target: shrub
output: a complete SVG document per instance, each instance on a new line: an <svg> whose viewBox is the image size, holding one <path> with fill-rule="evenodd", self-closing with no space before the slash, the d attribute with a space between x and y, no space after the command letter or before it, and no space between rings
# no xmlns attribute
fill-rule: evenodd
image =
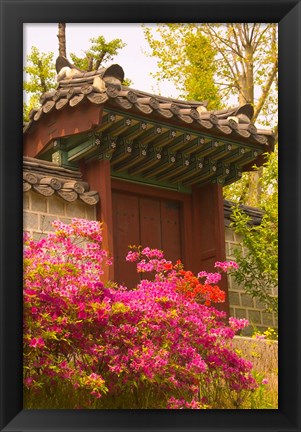
<svg viewBox="0 0 301 432"><path fill-rule="evenodd" d="M233 273L234 278L239 284L243 286L245 291L254 298L260 300L268 312L273 312L278 314L278 297L273 294L273 288L278 287L278 236L277 207L270 205L266 205L261 224L257 226L250 226L250 219L239 207L233 208L232 217L233 221L232 225L237 233L242 236L242 243L244 247L244 251L241 249L234 250L234 256L239 265L239 269Z"/></svg>
<svg viewBox="0 0 301 432"><path fill-rule="evenodd" d="M26 408L187 408L191 409L210 408L239 408L247 396L259 386L252 375L252 364L239 356L232 346L231 342L236 332L246 326L248 321L230 318L227 323L225 313L214 308L210 303L224 301L224 294L216 284L220 278L219 273L200 272L197 276L186 270L180 261L174 264L164 259L163 252L148 248L131 249L127 257L128 261L137 262L137 271L145 275L150 271L150 279L143 278L134 290L112 283L104 284L102 280L103 266L111 264L111 260L101 246L101 223L74 219L70 226L55 221L56 232L36 242L25 235L24 260L24 399ZM222 271L235 267L235 262L225 263L216 263L217 270Z"/></svg>

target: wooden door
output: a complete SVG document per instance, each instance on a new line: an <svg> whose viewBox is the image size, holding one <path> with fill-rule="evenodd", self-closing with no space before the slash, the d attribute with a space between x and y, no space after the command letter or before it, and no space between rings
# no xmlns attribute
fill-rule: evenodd
<svg viewBox="0 0 301 432"><path fill-rule="evenodd" d="M135 264L126 262L125 258L129 249L128 245L140 245L144 247L158 248L164 251L165 258L174 261L182 258L181 233L181 206L179 202L167 199L152 197L148 197L127 193L120 191L113 191L112 196L113 218L113 229L115 276L115 280L120 283L124 283L129 287L135 286L139 280L139 276L136 272L136 268Z"/></svg>

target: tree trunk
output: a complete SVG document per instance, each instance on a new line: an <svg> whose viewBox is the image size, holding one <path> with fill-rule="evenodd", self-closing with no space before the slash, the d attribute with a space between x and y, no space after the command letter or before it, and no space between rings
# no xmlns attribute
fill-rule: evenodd
<svg viewBox="0 0 301 432"><path fill-rule="evenodd" d="M245 91L246 103L250 103L250 104L254 105L254 77L253 56L253 49L252 45L248 44L245 49L245 55L246 61L245 59L246 71L246 84Z"/></svg>
<svg viewBox="0 0 301 432"><path fill-rule="evenodd" d="M240 104L244 99L244 103L251 103L254 107L254 80L253 47L251 44L247 44L245 47L244 57L245 55L245 72L242 80L241 81L241 91ZM262 169L257 171L253 171L248 173L248 187L245 194L245 204L250 206L257 207L260 203L260 178L262 175Z"/></svg>
<svg viewBox="0 0 301 432"><path fill-rule="evenodd" d="M243 105L247 103L254 105L254 79L253 52L253 48L250 44L246 46L244 55L245 59L244 63L245 67L241 73L239 77L239 105Z"/></svg>
<svg viewBox="0 0 301 432"><path fill-rule="evenodd" d="M93 59L92 57L88 57L88 72L92 71L93 69Z"/></svg>
<svg viewBox="0 0 301 432"><path fill-rule="evenodd" d="M262 175L262 168L261 170L250 172L248 173L249 179L248 184L249 182L249 188L247 192L247 196L245 202L245 204L253 207L258 207L260 204L260 194L261 190L260 183L260 179Z"/></svg>
<svg viewBox="0 0 301 432"><path fill-rule="evenodd" d="M67 57L66 50L66 31L65 33L66 28L66 24L64 23L58 23L58 35L57 35L59 42L59 56Z"/></svg>

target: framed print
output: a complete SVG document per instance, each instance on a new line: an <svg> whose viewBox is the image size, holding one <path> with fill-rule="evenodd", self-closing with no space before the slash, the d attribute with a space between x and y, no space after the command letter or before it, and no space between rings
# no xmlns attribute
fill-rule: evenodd
<svg viewBox="0 0 301 432"><path fill-rule="evenodd" d="M300 431L300 426L300 218L300 2L271 0L242 2L228 1L95 1L1 1L1 8L1 244L1 431L52 431L193 430ZM209 102L197 101L195 87L202 86L202 93L207 89L200 76L184 102L181 97L166 98L147 88L143 60L132 65L142 78L139 90L126 87L129 73L113 60L102 66L94 56L95 45L104 44L104 40L91 40L94 44L86 57L66 56L61 37L55 74L44 79L55 80L55 86L45 87L38 107L27 113L25 129L21 125L22 108L23 32L25 26L42 25L49 30L63 20L77 31L76 25L103 23L114 30L115 46L106 47L110 59L124 45L117 26L144 23L273 23L278 29L279 109L279 247L279 403L268 406L259 403L247 404L232 395L257 385L245 362L238 360L238 349L229 352L225 340L243 327L245 317L256 316L256 303L237 291L231 294L234 305L223 297L228 288L226 277L215 273L198 273L207 282L201 283L183 265L197 274L200 263L212 271L236 264L229 260L229 246L225 247L224 207L221 189L241 177L241 173L265 162L262 144L270 153L274 144L272 133L252 124L254 107L246 95L240 98L240 107L235 109L213 105L214 82L210 88ZM195 390L197 379L209 369L223 371L218 386L212 387L208 377L206 394ZM65 298L49 295L54 279L64 283ZM25 241L26 260L23 259L22 230L30 232L40 249ZM164 72L167 77L181 55L174 47L174 58L163 58L168 67ZM68 377L73 387L61 387L59 397L55 390L57 377ZM201 319L209 325L201 338L193 324ZM213 403L212 393L225 394L228 381L232 383L222 403ZM225 328L223 318L232 308L238 314ZM275 315L266 314L258 324L275 325ZM210 307L213 300L222 303L204 319L204 307ZM120 258L129 244L141 245L127 254L127 263ZM154 282L148 283L142 277L146 271L157 272ZM199 355L196 346L204 342L207 364ZM85 240L83 249L69 240L77 235ZM276 31L273 40L267 39L266 52L277 42ZM104 280L114 280L123 288L118 291L115 285L104 285ZM21 174L23 157L23 190L29 193L23 203ZM103 249L97 249L97 242L112 253L113 262ZM56 214L58 235L50 228ZM124 351L136 354L135 366ZM136 347L130 332L137 332L139 342ZM148 344L150 332L156 337L157 344ZM139 259L138 274L129 266ZM46 243L51 248L49 255L41 255ZM180 310L187 319L184 326L178 316ZM33 382L39 396L31 398ZM173 306L174 298L182 300L181 307ZM170 345L178 347L177 356L170 352ZM190 309L192 298L202 304ZM251 212L255 226L260 215ZM40 290L40 276L48 281ZM268 380L263 376L258 378L263 387ZM38 307L46 307L43 314L37 315ZM145 36L153 42L145 24ZM169 294L173 283L177 294ZM190 391L197 393L196 400L190 397ZM171 387L181 390L169 395ZM140 286L138 290L128 290L129 286ZM77 263L84 258L81 272ZM146 327L143 313L150 318ZM37 355L46 347L45 357ZM209 61L210 51L208 47L205 62ZM40 379L46 369L48 379ZM101 234L97 219L103 222ZM23 287L23 274L29 275ZM42 381L47 391L40 391ZM46 329L41 334L42 320ZM152 304L150 293L156 297Z"/></svg>

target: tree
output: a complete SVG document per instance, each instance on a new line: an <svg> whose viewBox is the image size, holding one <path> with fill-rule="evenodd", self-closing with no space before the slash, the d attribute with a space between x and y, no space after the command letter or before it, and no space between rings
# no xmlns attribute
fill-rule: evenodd
<svg viewBox="0 0 301 432"><path fill-rule="evenodd" d="M64 23L59 23L58 26L58 35L57 35L59 43L59 56L67 57L66 48L66 24Z"/></svg>
<svg viewBox="0 0 301 432"><path fill-rule="evenodd" d="M28 103L23 102L23 121L29 121L29 114L31 110L38 107L39 103L39 99L42 94L56 87L56 73L53 59L55 53L42 53L36 47L32 47L31 53L27 57L27 63L23 70L29 75L29 80L23 82L23 89L30 95ZM102 35L98 37L90 39L92 44L90 49L85 52L85 57L81 58L72 53L69 55L76 66L85 71L97 70L103 64L113 59L120 49L127 45L119 39L114 39L107 43ZM65 32L66 28L66 23L58 23L59 55L66 57L66 36ZM124 85L130 85L131 81L125 78Z"/></svg>
<svg viewBox="0 0 301 432"><path fill-rule="evenodd" d="M56 87L56 79L55 81L56 74L53 60L54 54L50 52L46 53L42 53L34 45L31 49L31 53L27 57L27 63L23 70L29 76L28 80L23 82L23 88L29 95L29 99L28 103L23 102L23 121L28 121L30 110L38 106L40 96L44 93Z"/></svg>
<svg viewBox="0 0 301 432"><path fill-rule="evenodd" d="M154 36L151 28L143 26L144 34L147 41L151 49L150 56L158 57L158 66L159 70L151 75L159 81L164 80L170 80L181 93L181 97L201 101L208 101L208 105L209 109L216 109L221 107L220 97L217 86L214 82L214 75L217 71L214 60L217 52L212 46L208 38L202 34L201 28L191 24L159 24L156 30L159 39Z"/></svg>
<svg viewBox="0 0 301 432"><path fill-rule="evenodd" d="M156 75L157 78L170 78L173 73L175 76L174 81L178 79L182 82L184 91L189 94L187 75L191 77L192 84L194 75L197 83L202 77L202 72L197 69L205 67L207 55L202 52L202 45L199 43L199 49L193 50L185 44L192 44L193 38L201 41L205 36L207 43L215 54L214 58L209 58L209 64L213 63L214 79L214 84L218 89L218 93L227 106L230 97L236 97L239 104L251 103L254 107L253 123L257 120L263 125L269 124L277 128L277 95L278 83L277 76L278 68L277 45L277 24L257 24L230 23L226 24L159 24L155 31L162 39L157 41L151 28L145 29L145 36L152 50L151 55L159 58L158 65L159 71ZM259 177L263 174L261 169L251 173L245 174L241 184L237 183L241 190L240 198L247 204L257 206L260 202L260 190L257 186ZM173 52L177 53L174 62L180 61L179 69L184 71L181 76L175 68L166 74L166 68L165 63L168 56L173 57ZM198 66L194 69L186 65L191 65L191 59L187 55L188 50L193 58L193 63ZM230 199L233 188L225 188L226 197ZM204 98L201 92L197 100ZM178 51L176 49L175 45L178 45ZM198 62L204 58L204 62Z"/></svg>
<svg viewBox="0 0 301 432"><path fill-rule="evenodd" d="M203 32L207 35L218 52L218 76L223 85L225 94L232 95L237 95L239 104L251 103L254 108L253 122L259 121L264 125L268 124L273 126L277 129L277 120L277 116L278 104L277 96L278 83L277 79L278 67L277 30L277 24L263 24L230 23L223 25L203 24ZM245 174L243 180L244 186L239 200L249 205L258 206L262 199L259 179L263 176L263 167L252 172ZM224 192L231 192L231 187ZM255 91L259 96L255 98Z"/></svg>
<svg viewBox="0 0 301 432"><path fill-rule="evenodd" d="M100 66L107 62L111 60L117 55L118 51L127 45L120 39L114 39L108 43L103 36L99 36L96 38L91 38L90 41L92 44L89 50L85 51L85 57L82 58L77 56L73 53L70 53L70 56L74 64L81 69L87 71L97 70Z"/></svg>

